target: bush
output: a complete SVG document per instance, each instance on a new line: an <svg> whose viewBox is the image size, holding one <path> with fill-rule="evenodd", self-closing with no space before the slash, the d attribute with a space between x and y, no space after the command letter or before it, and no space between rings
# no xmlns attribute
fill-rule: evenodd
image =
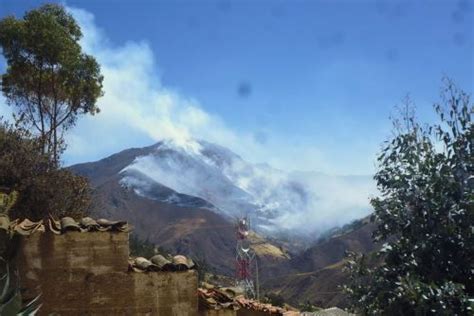
<svg viewBox="0 0 474 316"><path fill-rule="evenodd" d="M284 300L284 299L281 295L274 293L268 293L265 297L267 302L274 306L283 307L285 303Z"/></svg>
<svg viewBox="0 0 474 316"><path fill-rule="evenodd" d="M147 240L140 239L137 235L131 233L130 238L130 255L136 257L144 257L149 259L149 258L153 257L156 253L156 246L147 239Z"/></svg>
<svg viewBox="0 0 474 316"><path fill-rule="evenodd" d="M9 212L11 218L28 218L32 220L39 220L51 214L58 217L69 216L78 218L85 215L89 212L91 200L91 190L86 178L76 175L65 169L58 168L52 157L42 153L41 144L26 131L4 123L0 123L0 186L4 192L16 191L18 195L15 204Z"/></svg>

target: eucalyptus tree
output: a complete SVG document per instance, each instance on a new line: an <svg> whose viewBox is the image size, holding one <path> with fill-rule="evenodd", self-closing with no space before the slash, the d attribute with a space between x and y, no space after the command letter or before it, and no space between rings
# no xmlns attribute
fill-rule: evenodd
<svg viewBox="0 0 474 316"><path fill-rule="evenodd" d="M81 29L71 14L67 12L63 6L55 4L47 4L28 12L20 19L10 16L0 20L0 46L7 62L6 72L1 77L1 87L7 102L15 108L17 122L23 126L35 132L41 141L43 153L49 154L55 162L59 162L60 154L64 148L64 132L74 126L79 115L88 113L93 115L100 111L95 102L103 94L102 85L103 77L100 71L100 67L95 58L83 52L79 42L82 36Z"/></svg>
<svg viewBox="0 0 474 316"><path fill-rule="evenodd" d="M473 275L474 249L473 229L474 221L474 126L471 120L473 105L468 94L460 90L449 80L445 78L442 93L441 103L433 105L438 118L437 123L421 125L410 110L404 111L400 119L394 120L395 130L393 138L385 142L378 160L379 167L375 177L380 194L370 202L374 208L373 220L377 225L373 238L376 242L385 242L375 258L352 254L349 261L350 280L345 287L357 311L366 314L402 315L465 315L473 313L474 281Z"/></svg>

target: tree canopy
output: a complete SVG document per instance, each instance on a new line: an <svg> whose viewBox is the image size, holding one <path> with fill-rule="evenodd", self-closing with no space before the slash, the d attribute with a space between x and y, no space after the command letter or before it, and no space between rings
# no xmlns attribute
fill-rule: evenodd
<svg viewBox="0 0 474 316"><path fill-rule="evenodd" d="M348 266L351 276L346 288L356 310L365 314L412 315L465 315L472 313L473 303L468 300L474 296L474 280L472 270L474 259L473 225L474 221L474 159L473 155L474 127L471 120L473 105L468 94L458 89L450 80L445 79L442 94L442 102L433 106L440 119L436 123L423 125L418 122L409 106L405 108L400 119L394 120L395 135L385 143L378 159L379 168L375 178L381 195L371 201L375 211L372 219L378 225L373 237L375 241L385 241L375 260L364 256L351 255Z"/></svg>
<svg viewBox="0 0 474 316"><path fill-rule="evenodd" d="M43 153L51 155L54 161L58 164L60 154L64 147L63 135L65 131L74 126L78 115L89 113L93 115L99 111L95 101L102 95L102 77L99 64L93 57L82 52L79 42L82 36L80 28L72 16L61 5L53 4L46 4L25 14L22 20L11 16L0 21L0 46L7 62L7 72L1 76L1 88L9 104L16 108L16 119L25 127L37 133L40 138Z"/></svg>
<svg viewBox="0 0 474 316"><path fill-rule="evenodd" d="M74 174L68 170L56 168L50 156L41 152L41 144L37 138L33 137L26 131L1 122L0 127L0 187L10 192L15 192L16 199L9 212L11 218L23 218L27 217L33 220L39 220L50 214L60 217L65 216L80 217L89 211L91 200L91 192L88 182L85 178Z"/></svg>

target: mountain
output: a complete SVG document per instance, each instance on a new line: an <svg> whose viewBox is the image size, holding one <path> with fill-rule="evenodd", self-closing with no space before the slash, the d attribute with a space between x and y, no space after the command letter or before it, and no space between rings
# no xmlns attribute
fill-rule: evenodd
<svg viewBox="0 0 474 316"><path fill-rule="evenodd" d="M199 140L190 140L185 143L178 143L166 140L149 147L128 150L95 163L77 165L72 168L92 179L93 183L100 183L109 177L116 176L123 187L132 190L141 197L175 206L207 209L230 219L246 214L250 217L253 229L262 234L280 238L284 236L309 238L314 239L327 229L367 215L368 209L368 195L375 190L370 176L330 176L313 172L289 172L276 169L266 164L251 164L225 147Z"/></svg>
<svg viewBox="0 0 474 316"><path fill-rule="evenodd" d="M147 239L157 245L173 252L188 255L207 264L218 273L229 275L233 274L236 241L234 227L235 223L233 218L206 200L197 196L182 193L176 190L182 188L177 185L172 189L169 181L163 180L166 185L154 180L157 176L152 172L159 172L159 168L152 170L144 170L142 162L147 159L162 159L165 166L173 161L203 169L201 176L224 187L222 194L242 195L243 193L217 172L217 168L206 168L199 160L192 156L188 157L179 149L174 151L164 142L149 147L128 149L96 162L87 163L70 166L71 170L88 178L94 189L94 212L96 216L127 220L134 225L136 234L143 239ZM283 249L268 242L260 236L254 235L257 241L255 251L270 265L289 259ZM216 187L214 192L220 193L221 187ZM185 178L190 180L189 173ZM176 174L177 181L181 178Z"/></svg>
<svg viewBox="0 0 474 316"><path fill-rule="evenodd" d="M224 147L203 141L191 141L180 145L172 141L163 141L149 147L128 149L98 161L70 166L71 170L89 178L94 190L94 212L96 216L127 220L135 226L135 232L138 236L172 252L185 254L199 260L218 274L233 276L236 240L234 228L236 217L246 214L250 216L253 231L249 236L254 250L257 254L263 288L279 293L287 300L295 304L307 299L324 306L337 302L344 306L344 301L336 285L341 283L345 277L341 270L346 249L367 252L374 248L370 238L372 227L366 220L339 229L333 228L368 214L368 196L375 189L369 176L331 176L314 172L291 172L278 170L265 164L251 164ZM338 294L321 296L317 292L329 292Z"/></svg>
<svg viewBox="0 0 474 316"><path fill-rule="evenodd" d="M370 253L380 248L380 244L374 244L371 237L376 226L366 218L355 221L342 229L336 230L284 264L284 269L276 272L273 277L265 280L263 286L266 290L277 293L283 297L285 301L295 305L308 302L316 306L325 307L337 306L343 308L348 306L347 298L340 287L347 281L348 276L344 269L346 252Z"/></svg>
<svg viewBox="0 0 474 316"><path fill-rule="evenodd" d="M270 234L284 229L276 220L285 212L290 210L295 212L302 209L295 207L305 203L311 193L300 184L292 181L282 172L264 165L254 165L246 162L239 156L224 147L202 141L193 141L187 144L178 145L171 141L166 141L157 144L152 152L138 157L119 172L121 178L120 182L123 186L131 189L139 195L154 200L183 207L199 207L211 210L231 219L246 214L250 216L256 230Z"/></svg>

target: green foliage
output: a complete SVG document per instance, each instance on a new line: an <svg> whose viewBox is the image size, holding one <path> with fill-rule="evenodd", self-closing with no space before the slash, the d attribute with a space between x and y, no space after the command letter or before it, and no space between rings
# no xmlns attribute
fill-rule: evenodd
<svg viewBox="0 0 474 316"><path fill-rule="evenodd" d="M96 101L102 94L102 78L99 65L93 57L83 53L79 41L82 36L80 28L74 19L61 5L53 4L46 4L37 9L27 12L22 19L17 19L13 16L7 17L0 21L0 46L7 62L7 72L1 76L1 85L2 91L10 105L14 106L17 111L17 120L25 128L31 128L39 134L43 152L49 154L55 162L59 163L59 155L64 148L63 133L74 125L79 114L89 113L93 115L99 111L96 105Z"/></svg>
<svg viewBox="0 0 474 316"><path fill-rule="evenodd" d="M90 189L87 180L64 169L58 169L55 163L49 155L41 153L41 143L26 131L0 122L0 187L18 192L15 205L9 210L10 218L27 217L33 220L40 220L50 213L58 217L66 216L79 217L85 215L89 209L91 201Z"/></svg>
<svg viewBox="0 0 474 316"><path fill-rule="evenodd" d="M157 253L157 249L154 244L149 241L148 239L144 240L139 238L139 237L134 234L131 234L130 237L129 243L130 251L130 255L136 257L141 257L150 258L156 254Z"/></svg>
<svg viewBox="0 0 474 316"><path fill-rule="evenodd" d="M274 306L283 307L285 303L284 300L284 299L281 295L274 293L267 293L265 296L264 301L269 303Z"/></svg>
<svg viewBox="0 0 474 316"><path fill-rule="evenodd" d="M22 316L35 315L41 307L40 300L40 295L39 295L25 305L23 306L21 294L17 284L12 283L12 280L9 263L4 261L3 259L0 259L5 265L5 271L3 275L0 279L1 286L0 299L0 315L11 316Z"/></svg>
<svg viewBox="0 0 474 316"><path fill-rule="evenodd" d="M10 193L9 194L0 192L0 213L8 215L10 210L14 205L16 203L18 196L18 192L14 191Z"/></svg>
<svg viewBox="0 0 474 316"><path fill-rule="evenodd" d="M0 275L2 275L0 278L0 315L10 316L19 315L35 315L42 305L39 303L40 294L24 306L18 282L18 272L16 271L12 275L11 271L12 259L18 248L18 241L17 237L9 228L2 225L0 229ZM9 196L7 199L10 206L14 201L17 195L15 191L9 194L0 193L0 195ZM9 223L9 219L8 214L0 213L2 224Z"/></svg>
<svg viewBox="0 0 474 316"><path fill-rule="evenodd" d="M302 312L316 312L321 310L321 308L316 306L312 304L308 301L307 301L299 306L299 310Z"/></svg>
<svg viewBox="0 0 474 316"><path fill-rule="evenodd" d="M204 257L196 257L192 259L197 268L198 277L198 281L199 283L207 281L206 277L210 275L213 275L214 270L212 267Z"/></svg>
<svg viewBox="0 0 474 316"><path fill-rule="evenodd" d="M355 309L365 314L404 315L466 315L472 312L473 305L468 299L474 297L474 283L472 269L474 258L474 241L472 236L474 219L474 159L473 155L474 127L471 120L473 106L468 95L454 86L452 82L446 79L442 93L443 105L435 104L434 108L440 119L436 124L422 126L416 120L408 102L399 120L395 120L395 135L390 141L386 142L378 159L379 169L375 176L381 195L371 201L375 210L373 218L377 226L374 236L374 241L386 241L378 255L384 259L382 264L371 265L365 256L352 255L348 267L351 277L346 289L353 301Z"/></svg>

